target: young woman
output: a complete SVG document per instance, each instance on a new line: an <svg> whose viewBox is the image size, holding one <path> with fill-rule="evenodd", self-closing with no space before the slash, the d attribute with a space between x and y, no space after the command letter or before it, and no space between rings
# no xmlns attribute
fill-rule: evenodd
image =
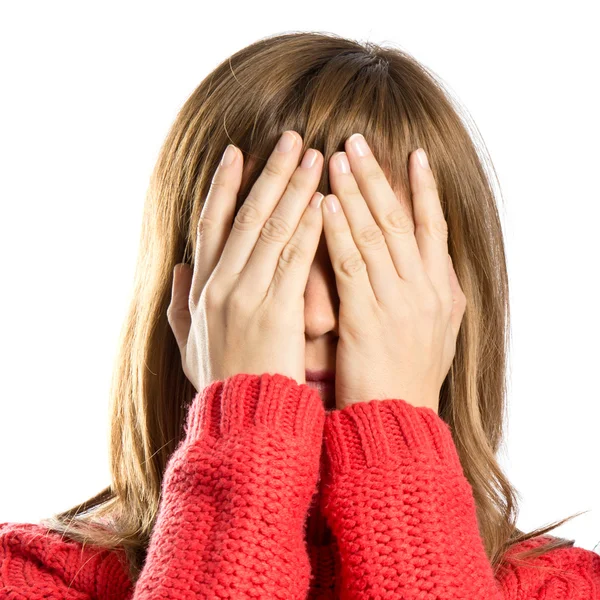
<svg viewBox="0 0 600 600"><path fill-rule="evenodd" d="M496 461L504 427L506 335L509 326L508 283L502 233L482 143L477 144L441 83L412 57L400 51L319 33L294 33L261 39L220 64L187 100L170 131L154 171L145 209L135 292L124 329L112 387L111 485L92 499L38 524L0 524L0 598L56 599L347 598L591 599L600 597L600 556L547 533L568 519L528 533L516 528L516 493Z"/></svg>

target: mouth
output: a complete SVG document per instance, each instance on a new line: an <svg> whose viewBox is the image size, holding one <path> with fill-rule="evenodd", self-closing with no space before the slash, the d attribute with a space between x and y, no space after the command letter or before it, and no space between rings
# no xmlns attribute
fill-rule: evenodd
<svg viewBox="0 0 600 600"><path fill-rule="evenodd" d="M335 397L335 378L333 374L320 372L320 380L313 371L310 376L307 371L306 378L306 385L307 385L318 392L326 409L331 410L335 409L336 404Z"/></svg>
<svg viewBox="0 0 600 600"><path fill-rule="evenodd" d="M335 381L335 374L333 371L325 370L313 371L315 370L306 370L305 375L306 381Z"/></svg>

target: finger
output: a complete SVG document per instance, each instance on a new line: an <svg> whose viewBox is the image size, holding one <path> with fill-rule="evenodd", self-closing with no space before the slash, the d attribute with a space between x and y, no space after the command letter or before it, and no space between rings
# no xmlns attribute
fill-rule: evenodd
<svg viewBox="0 0 600 600"><path fill-rule="evenodd" d="M409 172L413 210L415 221L415 235L424 267L441 300L446 303L450 303L451 293L449 283L447 258L448 254L448 239L447 224L442 210L435 179L429 166L425 152L420 153L421 149L411 153L410 159ZM424 165L419 161L419 154L423 157Z"/></svg>
<svg viewBox="0 0 600 600"><path fill-rule="evenodd" d="M203 289L218 263L231 228L237 200L237 193L242 180L243 160L239 151L234 145L229 145L225 151L221 161L215 172L206 198L204 202L199 221L196 230L196 245L190 294L190 300L193 306L197 305ZM223 163L226 158L232 159L231 163Z"/></svg>
<svg viewBox="0 0 600 600"><path fill-rule="evenodd" d="M448 253L449 284L452 291L452 301L451 326L455 339L458 335L465 312L466 308L466 297L461 287L454 269L451 256Z"/></svg>
<svg viewBox="0 0 600 600"><path fill-rule="evenodd" d="M406 281L417 281L425 276L424 267L414 233L414 227L411 217L392 189L384 172L369 147L363 136L359 134L354 134L346 141L346 149L352 172L364 198L373 216L384 236L397 275Z"/></svg>
<svg viewBox="0 0 600 600"><path fill-rule="evenodd" d="M268 292L278 299L284 306L289 298L303 297L311 266L318 248L323 228L323 219L321 207L323 195L316 191L309 204L305 209L303 216L294 234L280 255Z"/></svg>
<svg viewBox="0 0 600 600"><path fill-rule="evenodd" d="M192 269L187 265L182 263L175 266L173 274L172 288L171 295L171 301L167 310L167 319L172 330L181 354L182 360L185 360L185 351L191 325L191 315L188 302L190 293L192 278Z"/></svg>
<svg viewBox="0 0 600 600"><path fill-rule="evenodd" d="M375 297L380 301L384 302L396 296L396 288L393 284L399 280L399 276L391 256L385 237L364 198L350 166L346 153L337 151L332 157L330 163L330 178L332 189L340 202L349 225L353 239L366 264L368 275ZM370 189L372 193L376 194L377 190Z"/></svg>
<svg viewBox="0 0 600 600"><path fill-rule="evenodd" d="M347 220L338 198L334 194L330 194L323 199L322 207L324 219L323 224L329 256L336 276L336 284L341 305L345 302L351 303L358 298L367 298L376 302L365 262L355 243Z"/></svg>
<svg viewBox="0 0 600 600"><path fill-rule="evenodd" d="M293 131L285 131L280 138L277 145L267 161L261 173L235 217L232 228L223 250L221 258L216 268L218 275L230 280L236 279L244 268L254 249L263 227L284 193L291 177L297 167L302 146L302 141L300 135Z"/></svg>
<svg viewBox="0 0 600 600"><path fill-rule="evenodd" d="M296 272L296 263L308 260L307 249L295 244L302 241L300 237L306 234L306 221L299 236L293 236L303 215L309 216L309 235L315 233L317 227L322 231L322 218L321 211L305 211L319 183L323 161L322 154L314 149L308 149L289 182L275 209L265 223L253 251L240 276L238 284L240 288L267 291L271 285L275 272L287 269L286 263L294 263L292 271ZM310 269L310 262L305 267ZM301 268L304 273L304 264Z"/></svg>

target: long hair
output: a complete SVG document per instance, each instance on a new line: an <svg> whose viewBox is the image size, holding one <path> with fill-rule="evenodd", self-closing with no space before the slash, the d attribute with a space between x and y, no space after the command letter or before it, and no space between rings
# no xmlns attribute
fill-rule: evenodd
<svg viewBox="0 0 600 600"><path fill-rule="evenodd" d="M496 174L476 126L432 72L402 49L354 41L327 32L294 32L262 38L223 61L204 79L181 108L162 146L147 192L134 285L128 313L123 324L110 389L110 431L109 454L111 485L89 500L40 523L74 541L123 551L131 581L135 584L143 566L160 502L162 481L167 461L183 437L186 412L196 392L183 373L179 350L167 320L174 266L181 262L194 263L197 224L214 173L227 144L234 143L254 164L238 196L238 211L284 129L293 129L302 136L305 148L316 148L324 155L324 166L352 133L362 132L394 189L409 198L408 155L418 147L424 147L436 180L443 212L449 228L448 249L468 303L457 341L454 361L440 391L439 416L450 426L465 476L473 489L480 535L495 574L508 559L508 551L525 541L527 551L510 555L511 562L526 561L560 547L572 547L575 541L543 535L581 513L527 533L516 528L518 494L496 460L506 424L506 360L510 336L509 291L503 236L497 207ZM324 167L318 190L325 195L329 194L328 169Z"/></svg>

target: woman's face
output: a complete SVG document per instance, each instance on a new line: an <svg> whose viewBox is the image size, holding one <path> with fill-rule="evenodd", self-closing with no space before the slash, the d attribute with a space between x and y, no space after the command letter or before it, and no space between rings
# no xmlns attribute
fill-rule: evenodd
<svg viewBox="0 0 600 600"><path fill-rule="evenodd" d="M305 305L305 366L307 370L316 371L331 371L335 373L336 367L336 350L338 335L338 323L339 297L337 291L334 271L329 255L324 230L310 270L304 295ZM322 397L325 408L331 410L335 408L335 399L334 386L318 386L316 382L307 382L308 385L318 390ZM244 166L242 186L245 184L254 159L250 158ZM406 206L412 217L412 209L410 200Z"/></svg>

